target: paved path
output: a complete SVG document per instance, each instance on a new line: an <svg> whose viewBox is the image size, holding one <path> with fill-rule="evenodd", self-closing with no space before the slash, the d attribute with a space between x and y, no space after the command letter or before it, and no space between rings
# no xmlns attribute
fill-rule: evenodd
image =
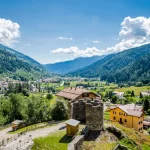
<svg viewBox="0 0 150 150"><path fill-rule="evenodd" d="M9 134L7 133L13 129L10 127L2 130L0 130L0 141L3 141L1 140L6 139L12 136L12 134Z"/></svg>
<svg viewBox="0 0 150 150"><path fill-rule="evenodd" d="M33 139L40 137L43 137L49 135L49 134L59 130L60 129L64 129L62 128L66 126L65 125L64 123L60 123L54 126L51 126L43 128L28 132L25 134L21 136L16 140L15 140L10 143L9 142L6 146L2 147L6 149L7 148L8 148L12 149L17 147L19 145L20 148L20 141L19 143L20 139L22 142L22 146L25 145L26 142L29 141L27 142L32 142L32 138Z"/></svg>

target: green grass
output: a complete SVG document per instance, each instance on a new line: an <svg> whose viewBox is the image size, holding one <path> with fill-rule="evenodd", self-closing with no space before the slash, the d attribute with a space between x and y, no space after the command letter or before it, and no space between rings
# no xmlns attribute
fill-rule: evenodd
<svg viewBox="0 0 150 150"><path fill-rule="evenodd" d="M104 119L109 120L110 120L110 116L109 112L104 112Z"/></svg>
<svg viewBox="0 0 150 150"><path fill-rule="evenodd" d="M64 86L60 86L56 88L56 90L60 90L60 91L64 89L66 87Z"/></svg>
<svg viewBox="0 0 150 150"><path fill-rule="evenodd" d="M47 123L39 123L32 125L19 129L18 130L9 132L10 134L14 134L28 131L34 130L39 128L43 128L43 127L47 126Z"/></svg>
<svg viewBox="0 0 150 150"><path fill-rule="evenodd" d="M68 145L71 141L72 139L71 137L67 137L66 135L66 131L64 130L62 131L58 131L46 137L34 139L34 144L32 148L32 150L67 150Z"/></svg>
<svg viewBox="0 0 150 150"><path fill-rule="evenodd" d="M94 141L90 142L86 141L82 143L84 144L82 146L83 150L112 150L116 147L117 143L113 142L107 142L109 141L105 142L106 141L98 142L92 142Z"/></svg>
<svg viewBox="0 0 150 150"><path fill-rule="evenodd" d="M142 150L148 150L145 148L149 147L150 150L150 136L148 135L143 134L145 133L138 132L130 128L125 127L122 125L116 122L110 122L109 124L116 126L118 128L130 138L128 139L132 139L136 144L138 146L142 148ZM124 143L125 146L127 142L128 144L128 141L122 141L120 142Z"/></svg>
<svg viewBox="0 0 150 150"><path fill-rule="evenodd" d="M55 104L57 97L58 96L53 95L53 98L50 100L50 104L51 106Z"/></svg>
<svg viewBox="0 0 150 150"><path fill-rule="evenodd" d="M124 146L128 148L130 150L138 150L138 148L136 146L132 141L127 138L124 138L120 140L119 143L119 144Z"/></svg>
<svg viewBox="0 0 150 150"><path fill-rule="evenodd" d="M149 91L150 90L150 86L146 86L138 87L133 86L129 87L125 87L114 90L116 91L125 92L134 90L132 91L134 91L135 95L138 95L139 96L141 91Z"/></svg>

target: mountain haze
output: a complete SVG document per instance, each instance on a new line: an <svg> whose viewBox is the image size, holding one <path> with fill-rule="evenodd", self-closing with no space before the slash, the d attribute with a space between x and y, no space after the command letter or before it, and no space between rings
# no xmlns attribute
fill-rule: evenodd
<svg viewBox="0 0 150 150"><path fill-rule="evenodd" d="M99 60L105 57L104 54L103 56L99 56L85 57L80 57L73 60L66 61L64 62L60 62L52 64L48 64L44 65L46 69L50 72L61 74L65 74L72 71L82 68L91 64L98 60Z"/></svg>
<svg viewBox="0 0 150 150"><path fill-rule="evenodd" d="M145 67L144 65L147 64L149 64L149 60L146 58L149 57L150 51L150 44L146 44L148 45L145 45L127 50L114 54L109 55L102 59L88 66L73 72L69 73L69 74L74 76L91 77L101 77L102 80L106 80L110 82L127 82L128 80L135 81L141 80L144 73L147 74L144 76L148 77L149 75L150 68L146 68ZM137 74L138 70L137 72L135 68L134 72L132 69L133 69L135 65L140 68L141 73ZM144 72L142 72L142 69L145 68ZM128 76L124 75L125 73L129 75ZM144 63L139 64L140 61Z"/></svg>

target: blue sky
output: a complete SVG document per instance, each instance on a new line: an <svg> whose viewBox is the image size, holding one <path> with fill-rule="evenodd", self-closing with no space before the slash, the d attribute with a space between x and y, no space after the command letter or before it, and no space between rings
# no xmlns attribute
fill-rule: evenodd
<svg viewBox="0 0 150 150"><path fill-rule="evenodd" d="M43 0L0 0L0 43L11 47L35 59L43 64L72 59L76 57L98 55L108 54L114 52L122 51L122 50L141 45L150 42L150 30L149 32L150 24L150 10L149 12L150 4L150 0Z"/></svg>

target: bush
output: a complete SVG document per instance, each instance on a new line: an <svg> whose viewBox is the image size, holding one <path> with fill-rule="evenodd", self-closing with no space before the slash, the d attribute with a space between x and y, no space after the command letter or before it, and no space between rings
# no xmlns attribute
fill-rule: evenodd
<svg viewBox="0 0 150 150"><path fill-rule="evenodd" d="M29 96L29 92L26 88L22 90L23 95L25 96Z"/></svg>
<svg viewBox="0 0 150 150"><path fill-rule="evenodd" d="M142 82L138 82L137 81L136 86L139 87L143 86L143 83Z"/></svg>
<svg viewBox="0 0 150 150"><path fill-rule="evenodd" d="M150 135L150 128L148 128L147 131Z"/></svg>
<svg viewBox="0 0 150 150"><path fill-rule="evenodd" d="M64 103L65 102L59 101L58 100L52 109L51 113L53 121L54 120L62 120L67 119L67 110Z"/></svg>
<svg viewBox="0 0 150 150"><path fill-rule="evenodd" d="M51 94L47 94L46 98L50 100L51 99L53 98L53 95Z"/></svg>
<svg viewBox="0 0 150 150"><path fill-rule="evenodd" d="M150 110L149 108L147 112L148 114L150 117Z"/></svg>

